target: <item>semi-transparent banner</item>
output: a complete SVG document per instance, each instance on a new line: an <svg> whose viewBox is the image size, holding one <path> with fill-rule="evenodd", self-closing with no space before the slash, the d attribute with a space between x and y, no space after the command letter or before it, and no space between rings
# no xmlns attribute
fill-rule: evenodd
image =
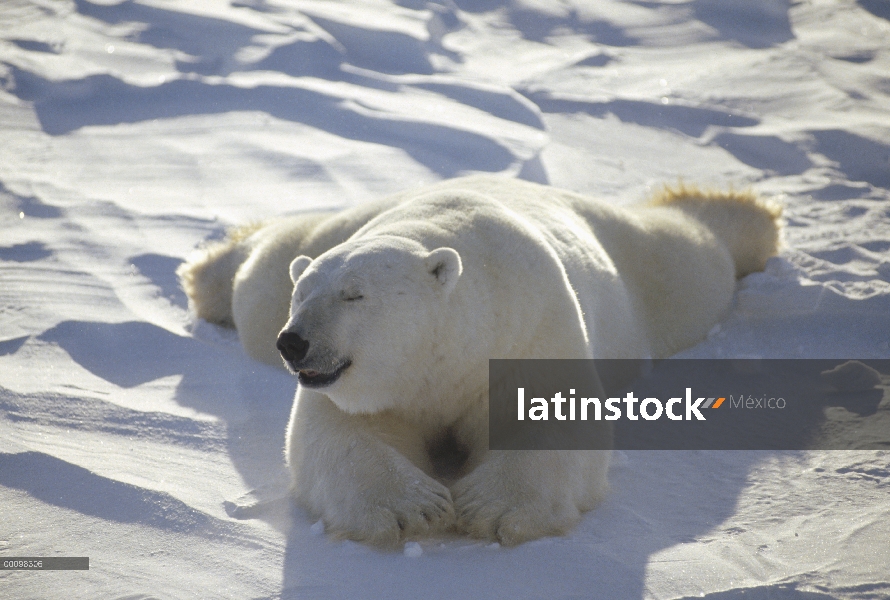
<svg viewBox="0 0 890 600"><path fill-rule="evenodd" d="M735 450L890 449L890 360L784 359L712 359L612 360L489 360L489 440L491 449L508 450L662 449Z"/></svg>

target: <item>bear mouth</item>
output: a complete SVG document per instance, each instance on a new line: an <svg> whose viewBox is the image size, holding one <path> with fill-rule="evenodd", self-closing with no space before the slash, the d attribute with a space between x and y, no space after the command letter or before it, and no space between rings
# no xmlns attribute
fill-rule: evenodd
<svg viewBox="0 0 890 600"><path fill-rule="evenodd" d="M333 384L352 363L347 359L335 368L332 372L326 373L311 369L302 369L297 372L298 380L301 385L311 388L321 388Z"/></svg>

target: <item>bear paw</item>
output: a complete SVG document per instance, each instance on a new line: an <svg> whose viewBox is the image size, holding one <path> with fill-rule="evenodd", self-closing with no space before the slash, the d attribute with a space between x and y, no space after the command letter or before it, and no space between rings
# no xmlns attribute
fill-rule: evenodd
<svg viewBox="0 0 890 600"><path fill-rule="evenodd" d="M411 469L417 472L399 472L403 469L390 469L387 474L368 486L357 486L350 503L335 510L328 506L320 511L327 530L336 537L350 539L384 547L396 546L405 540L443 532L454 525L455 519L454 508L450 492L446 487L426 475L412 465Z"/></svg>
<svg viewBox="0 0 890 600"><path fill-rule="evenodd" d="M507 477L483 465L452 487L458 529L474 537L493 540L507 546L514 546L540 537L562 535L568 532L580 520L580 512L570 494L562 490L537 486L527 479Z"/></svg>

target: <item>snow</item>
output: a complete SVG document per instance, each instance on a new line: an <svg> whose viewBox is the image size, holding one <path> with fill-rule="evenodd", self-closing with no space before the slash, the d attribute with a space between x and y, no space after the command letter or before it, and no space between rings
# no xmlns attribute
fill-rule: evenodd
<svg viewBox="0 0 890 600"><path fill-rule="evenodd" d="M3 598L372 598L859 599L890 598L890 450L827 452L618 452L611 471L612 494L569 535L509 548L465 538L420 540L391 553L327 537L323 525L288 504L281 446L296 381L284 372L248 360L232 332L193 320L173 271L202 240L219 238L227 226L299 211L352 205L404 189L471 172L498 172L585 192L621 205L641 201L666 181L751 189L785 206L786 247L765 269L740 282L734 312L686 357L890 358L890 8L877 0L650 0L398 0L239 0L8 0L0 10L0 556L90 556L90 571L0 571ZM886 374L881 411L890 411Z"/></svg>

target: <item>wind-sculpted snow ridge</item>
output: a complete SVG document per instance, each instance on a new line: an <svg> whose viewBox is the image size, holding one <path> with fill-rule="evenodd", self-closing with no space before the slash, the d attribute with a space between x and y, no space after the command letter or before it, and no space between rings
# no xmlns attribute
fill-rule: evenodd
<svg viewBox="0 0 890 600"><path fill-rule="evenodd" d="M166 494L149 492L136 487L98 476L82 468L38 451L12 454L0 454L0 483L9 488L27 491L31 496L44 502L95 517L122 523L136 523L162 529L213 537L223 534L231 526L194 510ZM104 498L102 505L96 505L96 497ZM59 493L60 487L65 493Z"/></svg>
<svg viewBox="0 0 890 600"><path fill-rule="evenodd" d="M548 183L625 204L649 198L666 182L751 190L783 206L786 246L765 270L740 280L732 313L703 342L679 356L709 358L889 358L890 350L890 12L881 1L699 0L9 0L0 8L0 556L90 556L91 571L56 573L0 571L3 598L455 598L551 597L866 600L890 596L888 451L687 453L679 452L616 453L610 477L613 493L570 534L510 549L463 538L428 539L392 555L324 536L323 526L289 505L281 448L296 383L286 372L249 361L232 331L193 320L174 272L198 244L222 237L229 226L310 210L342 208L463 173L492 172ZM873 422L886 424L890 407L885 373ZM884 440L880 426L866 434Z"/></svg>
<svg viewBox="0 0 890 600"><path fill-rule="evenodd" d="M164 413L135 411L97 400L72 396L18 394L0 387L0 410L6 420L35 428L50 428L111 434L131 439L139 439L180 445L202 451L224 451L226 444L226 430L220 423L190 419Z"/></svg>
<svg viewBox="0 0 890 600"><path fill-rule="evenodd" d="M429 36L418 18L384 19L371 8L364 15L323 3L311 3L299 13L301 22L286 28L271 17L256 28L177 10L168 10L127 2L109 6L78 0L76 15L117 27L143 22L143 26L129 26L128 38L105 47L106 54L150 52L159 63L175 58L176 74L151 77L114 68L94 69L74 77L69 69L36 71L12 65L8 72L11 90L21 99L33 102L42 130L56 136L86 127L242 111L260 111L273 117L303 124L345 138L398 147L442 178L473 170L517 172L542 149L547 139L537 108L510 90L433 76L426 46ZM312 69L277 68L294 63L280 56L286 50ZM417 73L409 79L374 77L374 73ZM195 22L201 22L208 38L194 37ZM346 66L368 69L371 76L363 76ZM277 46L282 38L297 39ZM324 48L318 57L310 50Z"/></svg>
<svg viewBox="0 0 890 600"><path fill-rule="evenodd" d="M411 156L443 176L452 176L461 171L458 165L443 165L441 155L450 156L459 147L470 165L477 170L498 171L519 168L542 148L546 140L540 121L529 103L523 104L503 91L502 95L520 109L519 122L500 118L466 103L450 102L446 95L437 93L440 89L460 97L459 86L433 81L426 85L419 81L417 86L430 92L413 91L411 85L398 85L395 90L385 90L344 82L332 83L321 80L290 80L286 78L244 74L228 76L227 82L203 82L190 79L179 79L150 88L128 84L110 75L94 75L78 81L52 82L15 69L11 73L21 98L34 101L42 128L48 133L58 136L83 127L177 118L186 115L243 111L262 111L276 118L302 123L344 138L401 147ZM468 87L463 95L470 96L478 90ZM76 100L71 98L72 89L76 89Z"/></svg>

